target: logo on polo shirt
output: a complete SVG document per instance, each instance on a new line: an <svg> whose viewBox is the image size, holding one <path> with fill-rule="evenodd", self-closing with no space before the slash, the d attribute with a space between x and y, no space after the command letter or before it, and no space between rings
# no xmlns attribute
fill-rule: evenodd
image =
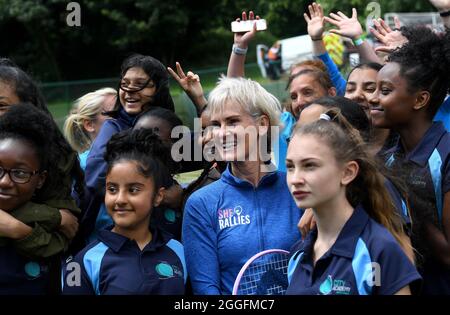
<svg viewBox="0 0 450 315"><path fill-rule="evenodd" d="M36 262L28 262L24 267L26 275L32 279L38 278L41 274L41 266Z"/></svg>
<svg viewBox="0 0 450 315"><path fill-rule="evenodd" d="M164 217L167 222L171 224L175 223L181 216L181 214L172 209L168 208L164 210Z"/></svg>
<svg viewBox="0 0 450 315"><path fill-rule="evenodd" d="M246 225L250 224L251 220L250 219L250 215L245 215L244 211L242 207L238 205L239 206L233 207L235 208L219 209L218 212L219 227L221 231L222 229L232 227L240 225Z"/></svg>
<svg viewBox="0 0 450 315"><path fill-rule="evenodd" d="M320 293L324 295L328 295L332 293L333 292L338 295L349 295L351 290L351 288L347 286L346 287L346 282L343 280L333 279L331 275L328 275L325 281L321 284L319 289Z"/></svg>
<svg viewBox="0 0 450 315"><path fill-rule="evenodd" d="M155 269L158 274L158 275L162 277L162 279L167 279L172 278L176 276L179 277L183 277L183 273L177 266L169 264L165 262L160 262L162 263L157 264L155 268Z"/></svg>

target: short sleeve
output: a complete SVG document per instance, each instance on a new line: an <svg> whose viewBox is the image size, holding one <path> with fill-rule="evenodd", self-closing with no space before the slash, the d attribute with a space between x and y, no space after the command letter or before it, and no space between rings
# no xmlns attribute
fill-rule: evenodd
<svg viewBox="0 0 450 315"><path fill-rule="evenodd" d="M390 237L387 241L377 243L382 247L379 253L375 259L376 264L373 265L373 284L376 286L372 293L379 295L393 295L405 287L413 283L420 282L421 278L416 268L408 258L394 238Z"/></svg>

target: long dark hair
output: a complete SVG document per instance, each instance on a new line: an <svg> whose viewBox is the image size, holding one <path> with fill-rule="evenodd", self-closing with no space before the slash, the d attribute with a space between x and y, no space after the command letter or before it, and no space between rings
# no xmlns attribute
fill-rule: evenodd
<svg viewBox="0 0 450 315"><path fill-rule="evenodd" d="M121 80L130 68L141 68L146 73L156 86L156 91L151 101L143 106L142 112L148 111L151 107L156 106L174 111L174 103L169 91L169 75L164 65L156 59L152 57L139 54L133 54L124 60L121 66ZM114 109L106 114L115 117L121 106L120 99L118 96ZM118 94L120 91L120 81L119 83Z"/></svg>

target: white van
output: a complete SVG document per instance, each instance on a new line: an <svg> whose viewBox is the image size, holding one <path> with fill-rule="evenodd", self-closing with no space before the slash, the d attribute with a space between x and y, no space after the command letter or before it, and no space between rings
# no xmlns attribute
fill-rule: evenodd
<svg viewBox="0 0 450 315"><path fill-rule="evenodd" d="M309 35L303 35L294 37L280 40L281 48L281 72L289 71L290 67L294 64L306 60L313 59L313 52L312 41ZM257 49L257 62L263 76L264 77L268 77L269 62L266 57L269 47L259 44L256 49Z"/></svg>

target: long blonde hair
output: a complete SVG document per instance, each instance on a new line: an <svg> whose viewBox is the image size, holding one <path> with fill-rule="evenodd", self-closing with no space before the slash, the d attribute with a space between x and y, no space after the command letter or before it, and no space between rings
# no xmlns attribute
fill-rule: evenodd
<svg viewBox="0 0 450 315"><path fill-rule="evenodd" d="M84 95L75 101L74 105L64 124L64 134L67 140L74 150L81 153L87 150L91 146L92 141L87 131L82 124L86 121L95 121L97 115L102 112L102 105L106 96L110 95L113 96L117 96L117 92L115 89L106 87Z"/></svg>

